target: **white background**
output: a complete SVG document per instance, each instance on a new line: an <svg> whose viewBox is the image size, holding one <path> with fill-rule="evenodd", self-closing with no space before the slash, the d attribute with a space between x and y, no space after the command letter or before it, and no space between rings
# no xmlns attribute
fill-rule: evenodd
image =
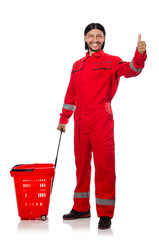
<svg viewBox="0 0 159 240"><path fill-rule="evenodd" d="M159 158L158 147L159 131L158 124L159 120L158 107L158 49L159 36L157 32L159 19L158 14L158 2L154 0L149 1L139 0L130 1L124 0L95 0L66 1L30 0L1 0L0 5L0 165L0 232L2 236L14 239L63 239L95 239L99 238L130 239L159 239L158 226L159 207L158 186L159 181L158 170L158 162ZM71 210L73 202L72 198L75 185L75 169L73 147L73 117L67 126L67 132L63 134L62 139L53 191L51 196L49 213L47 222L35 221L20 221L17 210L13 180L10 176L10 168L16 164L39 163L45 163L54 162L60 132L56 129L70 75L72 64L85 55L83 33L86 26L92 22L100 22L105 28L107 33L106 37L105 52L119 56L126 61L131 61L134 54L139 33L143 34L142 39L146 41L148 57L145 68L140 76L129 79L121 78L118 91L112 102L115 124L116 162L117 187L115 213L111 230L101 231L97 229L98 219L96 215L94 189L94 167L92 162L91 203L91 219L63 222L62 215Z"/></svg>

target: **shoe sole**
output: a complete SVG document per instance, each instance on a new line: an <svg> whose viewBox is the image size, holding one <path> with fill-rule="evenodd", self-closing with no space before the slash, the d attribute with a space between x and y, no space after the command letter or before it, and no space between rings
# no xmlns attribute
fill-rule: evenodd
<svg viewBox="0 0 159 240"><path fill-rule="evenodd" d="M107 229L111 228L109 227L111 226L103 227L99 227L98 225L98 229L102 230Z"/></svg>
<svg viewBox="0 0 159 240"><path fill-rule="evenodd" d="M92 216L90 215L82 215L84 216L80 216L69 218L67 218L63 217L63 220L72 220L80 218L90 218Z"/></svg>

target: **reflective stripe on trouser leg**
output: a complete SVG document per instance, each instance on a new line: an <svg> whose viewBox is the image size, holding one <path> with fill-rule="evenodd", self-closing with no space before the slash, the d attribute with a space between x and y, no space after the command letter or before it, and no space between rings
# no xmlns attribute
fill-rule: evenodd
<svg viewBox="0 0 159 240"><path fill-rule="evenodd" d="M115 204L115 200L113 199L104 199L96 198L96 204L102 205L105 206L114 206Z"/></svg>
<svg viewBox="0 0 159 240"><path fill-rule="evenodd" d="M90 192L75 192L74 194L74 198L89 198L90 196Z"/></svg>

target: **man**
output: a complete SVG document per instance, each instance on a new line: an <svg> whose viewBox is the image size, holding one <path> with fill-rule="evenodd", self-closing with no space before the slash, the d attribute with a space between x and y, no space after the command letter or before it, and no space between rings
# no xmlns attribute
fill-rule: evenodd
<svg viewBox="0 0 159 240"><path fill-rule="evenodd" d="M131 62L124 62L119 57L106 54L103 50L105 42L105 29L101 24L95 23L91 23L86 28L84 32L85 47L88 51L85 57L79 60L73 64L70 81L68 86L60 119L57 129L60 130L66 131L66 125L74 111L74 144L75 160L77 171L76 170L77 183L74 194L74 204L70 213L64 215L63 219L67 220L90 217L90 205L89 201L90 193L91 163L92 153L93 153L95 169L95 189L97 214L100 219L98 225L98 229L105 229L110 228L112 219L114 214L115 200L115 165L114 142L114 124L113 115L111 107L111 101L117 90L119 82L121 76L127 77L134 77L140 74L144 66L144 63L146 59L146 43L141 40L141 34L139 34L137 48L134 57Z"/></svg>

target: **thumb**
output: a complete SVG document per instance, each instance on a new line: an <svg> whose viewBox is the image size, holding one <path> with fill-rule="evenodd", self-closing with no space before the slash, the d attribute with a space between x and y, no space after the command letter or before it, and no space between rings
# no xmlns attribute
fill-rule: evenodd
<svg viewBox="0 0 159 240"><path fill-rule="evenodd" d="M138 42L142 41L141 40L141 34L139 34L138 37Z"/></svg>

